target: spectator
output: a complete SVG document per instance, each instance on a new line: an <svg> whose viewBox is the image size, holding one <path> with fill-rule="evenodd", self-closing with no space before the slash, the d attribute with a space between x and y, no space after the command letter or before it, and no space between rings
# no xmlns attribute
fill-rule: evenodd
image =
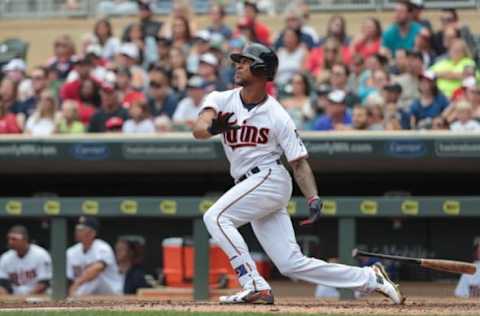
<svg viewBox="0 0 480 316"><path fill-rule="evenodd" d="M327 24L326 36L321 39L319 44L320 46L324 45L329 38L335 38L340 44L344 48L348 48L351 42L351 37L346 34L347 27L346 25L346 21L344 17L339 15L333 15L329 20Z"/></svg>
<svg viewBox="0 0 480 316"><path fill-rule="evenodd" d="M408 0L409 2L412 6L412 17L413 21L418 23L423 26L430 32L433 30L431 23L428 19L422 19L421 16L425 7L424 0Z"/></svg>
<svg viewBox="0 0 480 316"><path fill-rule="evenodd" d="M467 274L462 274L454 291L454 295L458 297L469 298L473 298L478 299L480 296L480 240L475 239L473 249L473 262L477 268L477 272L473 275Z"/></svg>
<svg viewBox="0 0 480 316"><path fill-rule="evenodd" d="M258 41L259 42L265 45L270 46L271 41L270 38L270 34L271 32L268 26L260 21L259 21L258 17L259 11L258 7L255 1L251 1L247 0L249 1L244 1L244 16L247 22L252 25L255 34Z"/></svg>
<svg viewBox="0 0 480 316"><path fill-rule="evenodd" d="M480 120L480 86L479 82L476 82L476 84L468 87L465 96L465 100L469 102L472 106L473 112L473 116L476 120Z"/></svg>
<svg viewBox="0 0 480 316"><path fill-rule="evenodd" d="M348 66L342 63L337 63L332 66L329 82L332 90L341 90L346 92L345 104L351 109L355 105L360 103L359 97L352 91L348 90L348 86L349 70Z"/></svg>
<svg viewBox="0 0 480 316"><path fill-rule="evenodd" d="M56 100L53 95L50 91L45 91L41 94L37 109L28 119L25 126L25 133L29 134L33 136L45 136L52 135L56 130L55 114L57 109L57 104Z"/></svg>
<svg viewBox="0 0 480 316"><path fill-rule="evenodd" d="M84 120L83 117L86 115L91 115L94 110L100 107L101 102L100 93L100 84L96 81L91 78L89 78L81 82L79 89L80 96L80 100L79 100L83 107L88 108L88 110L86 109L87 114L82 113L83 111L80 112L80 116L82 117L82 121ZM71 100L71 98L66 98Z"/></svg>
<svg viewBox="0 0 480 316"><path fill-rule="evenodd" d="M55 69L57 72L60 80L65 80L70 72L73 68L75 63L75 45L72 39L69 35L64 34L57 37L54 42L54 56L50 59L48 63L48 67Z"/></svg>
<svg viewBox="0 0 480 316"><path fill-rule="evenodd" d="M158 58L157 51L157 47L155 37L148 35L143 34L142 24L138 23L134 23L129 27L129 31L127 34L125 42L128 43L132 43L136 45L138 49L138 54L137 63L147 70L150 64L155 63Z"/></svg>
<svg viewBox="0 0 480 316"><path fill-rule="evenodd" d="M186 25L185 29L188 30L189 34L194 34L197 29L195 18L192 8L191 2L187 0L177 0L173 2L173 7L168 19L166 23L163 24L158 35L161 37L169 38L171 39L175 37L173 29L175 28L176 19L179 18L183 21L186 21Z"/></svg>
<svg viewBox="0 0 480 316"><path fill-rule="evenodd" d="M352 116L352 120L351 129L356 130L368 130L369 128L368 115L368 109L365 107L358 105L357 105L353 107Z"/></svg>
<svg viewBox="0 0 480 316"><path fill-rule="evenodd" d="M0 134L18 133L22 132L21 128L18 123L16 115L10 112L6 105L6 103L2 101L1 96L0 98Z"/></svg>
<svg viewBox="0 0 480 316"><path fill-rule="evenodd" d="M398 76L403 74L407 72L408 68L408 53L406 50L402 49L398 49L395 56L393 64L394 65L390 65L389 69L389 73L393 75ZM423 68L422 71L423 73Z"/></svg>
<svg viewBox="0 0 480 316"><path fill-rule="evenodd" d="M407 72L392 77L392 82L397 83L401 86L402 90L402 94L399 103L399 107L404 109L408 109L414 100L419 98L419 86L420 78L424 71L423 57L420 52L413 51L409 51L407 54Z"/></svg>
<svg viewBox="0 0 480 316"><path fill-rule="evenodd" d="M143 68L138 65L140 54L138 46L133 43L123 43L120 48L119 53L116 61L118 67L124 67L129 69L132 75L132 85L134 89L141 91L146 89L147 84L148 80L146 72Z"/></svg>
<svg viewBox="0 0 480 316"><path fill-rule="evenodd" d="M345 129L345 127L351 124L352 120L351 116L347 110L345 102L346 94L343 90L334 90L328 94L327 99L328 100L324 115L320 116L313 124L313 130L323 131L327 131L341 129Z"/></svg>
<svg viewBox="0 0 480 316"><path fill-rule="evenodd" d="M60 96L63 101L69 99L74 100L81 101L80 93L82 84L85 81L91 79L94 85L93 90L98 89L99 83L91 74L93 67L92 62L90 58L80 57L75 60L74 65L74 71L78 74L77 79L65 83L62 87L60 91Z"/></svg>
<svg viewBox="0 0 480 316"><path fill-rule="evenodd" d="M402 93L402 88L400 84L396 83L390 83L385 85L383 89L383 95L382 95L385 106L384 114L385 118L385 123L390 125L392 130L403 129L410 129L410 115L406 108L402 107L400 100Z"/></svg>
<svg viewBox="0 0 480 316"><path fill-rule="evenodd" d="M461 101L455 104L456 111L456 115L457 119L450 125L450 130L456 132L480 132L480 123L473 119L472 105L466 101Z"/></svg>
<svg viewBox="0 0 480 316"><path fill-rule="evenodd" d="M142 267L141 262L140 245L135 241L125 238L120 238L115 245L115 253L119 271L122 278L124 280L123 285L123 294L136 294L138 289L151 287L146 281L144 268Z"/></svg>
<svg viewBox="0 0 480 316"><path fill-rule="evenodd" d="M475 62L471 59L466 45L463 40L457 39L452 44L448 52L448 57L437 62L429 69L435 73L435 74L438 79L438 87L447 97L451 97L454 91L459 88L462 84L464 68L470 66L475 66Z"/></svg>
<svg viewBox="0 0 480 316"><path fill-rule="evenodd" d="M352 57L352 61L349 67L349 72L350 74L348 79L347 90L355 92L358 91L360 84L360 80L361 76L365 69L365 63L363 57L360 55L353 55Z"/></svg>
<svg viewBox="0 0 480 316"><path fill-rule="evenodd" d="M148 105L144 100L133 102L129 109L129 114L130 118L124 123L122 129L123 133L131 134L136 133L155 133L155 127L151 117Z"/></svg>
<svg viewBox="0 0 480 316"><path fill-rule="evenodd" d="M149 74L149 78L150 86L148 90L147 97L147 101L149 106L149 110L151 114L155 117L165 115L170 118L172 117L175 111L178 102L178 98L173 91L170 85L170 81L167 72L161 68L155 67L150 70Z"/></svg>
<svg viewBox="0 0 480 316"><path fill-rule="evenodd" d="M382 92L384 88L390 81L389 75L386 71L382 69L378 69L373 72L371 77L367 84L365 90L360 90L359 96L360 96L363 105L373 102L371 100L374 98L381 98Z"/></svg>
<svg viewBox="0 0 480 316"><path fill-rule="evenodd" d="M380 98L374 98L366 105L367 113L369 130L376 130L376 131L380 130L384 130L385 121L384 112L384 104L382 99Z"/></svg>
<svg viewBox="0 0 480 316"><path fill-rule="evenodd" d="M73 100L65 100L62 105L62 112L61 117L59 121L57 129L58 133L65 134L80 134L85 132L85 126L79 121L78 116L78 103Z"/></svg>
<svg viewBox="0 0 480 316"><path fill-rule="evenodd" d="M47 79L47 69L39 66L34 68L31 74L32 86L33 92L33 96L21 103L15 111L19 113L23 113L27 119L33 112L36 108L40 98L41 93L47 89L48 82Z"/></svg>
<svg viewBox="0 0 480 316"><path fill-rule="evenodd" d="M301 8L296 7L292 8L287 7L285 17L286 26L284 30L282 30L275 41L274 46L275 50L279 50L282 47L284 47L284 37L285 31L289 29L292 30L298 31L299 35L299 40L306 48L311 49L316 45L316 42L310 34L304 30Z"/></svg>
<svg viewBox="0 0 480 316"><path fill-rule="evenodd" d="M179 102L178 106L173 116L173 122L176 124L184 124L191 128L191 125L198 116L204 98L207 93L207 89L208 83L202 77L194 76L189 79L187 87L187 96Z"/></svg>
<svg viewBox="0 0 480 316"><path fill-rule="evenodd" d="M172 46L181 49L185 55L188 55L192 47L193 41L193 35L189 22L186 18L182 17L176 17L173 22L172 35L170 39L172 40Z"/></svg>
<svg viewBox="0 0 480 316"><path fill-rule="evenodd" d="M214 90L219 91L223 91L227 89L226 84L221 79L218 74L218 69L220 65L218 59L211 53L207 53L200 56L198 74L206 83L206 88L209 93Z"/></svg>
<svg viewBox="0 0 480 316"><path fill-rule="evenodd" d="M170 50L172 46L172 43L170 39L158 37L156 40L157 40L157 54L158 58L156 62L150 65L149 69L155 66L160 67L168 71L172 70L171 69Z"/></svg>
<svg viewBox="0 0 480 316"><path fill-rule="evenodd" d="M225 23L225 18L226 14L224 6L220 4L214 4L210 9L210 24L207 29L211 34L218 34L222 36L224 40L229 40L232 36L232 31Z"/></svg>
<svg viewBox="0 0 480 316"><path fill-rule="evenodd" d="M445 45L445 36L446 32L453 32L457 34L456 38L459 38L460 34L459 33L459 21L458 14L456 9L450 8L444 8L441 10L440 21L441 25L441 29L433 35L433 47L435 51L437 56L443 55L447 53L447 49Z"/></svg>
<svg viewBox="0 0 480 316"><path fill-rule="evenodd" d="M129 108L131 104L137 101L145 101L145 96L143 92L139 91L133 87L132 82L132 75L129 68L123 67L118 67L116 71L116 88L118 91L118 96L121 101L121 105L125 108Z"/></svg>
<svg viewBox="0 0 480 316"><path fill-rule="evenodd" d="M101 99L102 101L101 108L94 113L90 120L88 131L96 133L108 131L106 124L108 120L114 117L120 118L124 121L128 119L128 114L127 110L120 106L120 102L118 96L118 91L113 87L107 84L103 84L101 91Z"/></svg>
<svg viewBox="0 0 480 316"><path fill-rule="evenodd" d="M120 47L120 43L119 39L114 36L112 26L108 19L104 18L97 21L94 26L94 35L96 40L96 44L100 45L101 51L101 57L107 60L113 60L118 51Z"/></svg>
<svg viewBox="0 0 480 316"><path fill-rule="evenodd" d="M156 117L154 120L155 129L157 133L162 133L169 132L173 131L173 125L171 120L168 116L164 115L163 115Z"/></svg>
<svg viewBox="0 0 480 316"><path fill-rule="evenodd" d="M211 48L210 44L212 39L211 33L206 30L200 30L195 36L194 40L194 44L187 59L187 70L191 73L197 73L198 71L200 56L209 52Z"/></svg>
<svg viewBox="0 0 480 316"><path fill-rule="evenodd" d="M97 237L99 230L99 224L96 218L81 216L75 228L75 238L78 243L67 249L67 277L71 282L69 289L69 296L79 296L97 294L119 294L122 292L123 282L119 275L114 253L110 245Z"/></svg>
<svg viewBox="0 0 480 316"><path fill-rule="evenodd" d="M377 18L369 17L363 22L362 27L358 35L354 37L351 46L351 53L359 54L361 56L365 59L375 54L379 53L381 46L382 29L380 21Z"/></svg>
<svg viewBox="0 0 480 316"><path fill-rule="evenodd" d="M9 78L4 78L0 83L0 96L5 107L8 111L16 114L21 113L22 103L17 100L18 83Z"/></svg>
<svg viewBox="0 0 480 316"><path fill-rule="evenodd" d="M127 26L124 30L122 37L122 42L128 42L131 32L131 28L136 24L140 26L142 36L155 38L158 34L162 26L162 22L157 21L153 19L153 3L149 0L137 0L138 6L139 21L137 23L133 23Z"/></svg>
<svg viewBox="0 0 480 316"><path fill-rule="evenodd" d="M279 63L276 77L275 78L275 83L281 88L289 82L294 74L300 71L308 52L304 45L301 42L301 31L298 29L285 29L283 36L283 40L284 46L280 48L277 52Z"/></svg>
<svg viewBox="0 0 480 316"><path fill-rule="evenodd" d="M25 63L22 59L14 58L3 67L2 70L6 78L10 78L18 84L17 93L17 99L19 102L23 102L33 96L32 82L26 75L26 70L27 68Z"/></svg>
<svg viewBox="0 0 480 316"><path fill-rule="evenodd" d="M383 47L387 48L392 55L395 56L397 49L402 48L408 50L413 50L415 39L422 28L422 25L414 21L412 15L413 11L413 7L408 1L400 1L395 4L395 22L388 27L383 34L382 43Z"/></svg>
<svg viewBox="0 0 480 316"><path fill-rule="evenodd" d="M21 225L16 225L11 227L7 234L7 239L9 250L0 257L0 296L8 294L21 295L32 295L45 294L50 285L50 281L52 278L52 261L48 252L43 248L37 245L30 243L29 235L27 229Z"/></svg>
<svg viewBox="0 0 480 316"><path fill-rule="evenodd" d="M427 28L423 28L418 35L415 41L414 50L419 52L422 54L424 65L428 68L433 64L436 57L435 53L432 47L432 35L431 31Z"/></svg>
<svg viewBox="0 0 480 316"><path fill-rule="evenodd" d="M467 90L470 87L475 86L477 81L476 78L476 66L470 65L472 66L468 66L464 67L463 74L462 86L456 89L453 93L451 99L451 101L457 101L464 98Z"/></svg>
<svg viewBox="0 0 480 316"><path fill-rule="evenodd" d="M348 48L346 49L342 48L339 42L335 38L330 38L325 42L323 46L312 49L306 59L304 66L304 70L310 73L316 78L317 83L324 83L328 81L331 69L334 64L341 63L350 64L350 53Z"/></svg>
<svg viewBox="0 0 480 316"><path fill-rule="evenodd" d="M410 107L411 119L411 124L413 128L431 127L431 120L436 117L440 116L447 107L449 103L448 99L443 94L437 87L436 78L434 73L427 71L421 77L419 86L420 94L420 98L414 101Z"/></svg>
<svg viewBox="0 0 480 316"><path fill-rule="evenodd" d="M292 96L283 100L282 99L282 104L286 110L290 115L294 121L297 128L301 130L305 129L304 123L309 120L313 118L315 113L310 99L311 90L311 86L308 78L306 74L298 72L292 78L290 82Z"/></svg>

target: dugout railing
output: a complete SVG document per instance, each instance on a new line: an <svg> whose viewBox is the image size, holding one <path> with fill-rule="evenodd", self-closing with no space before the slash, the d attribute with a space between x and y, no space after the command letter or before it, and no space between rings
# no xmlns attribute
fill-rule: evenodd
<svg viewBox="0 0 480 316"><path fill-rule="evenodd" d="M52 298L56 300L64 299L67 294L66 264L67 234L67 219L83 215L97 216L101 218L134 218L147 217L153 220L166 221L177 218L192 219L195 253L195 273L193 283L194 287L193 298L197 300L209 299L208 266L209 236L201 218L215 200L211 198L187 197L159 197L153 198L131 197L99 198L95 197L77 198L58 198L54 197L38 198L0 198L0 217L4 218L8 217L17 219L34 218L48 219L50 223L50 250L53 260ZM346 264L355 264L350 252L357 246L356 223L357 219L374 218L466 218L479 217L480 197L438 197L408 197L404 198L394 197L324 197L323 217L338 219L338 251L340 262ZM307 217L308 211L303 198L294 198L289 202L288 211L294 219ZM351 298L353 293L343 290L342 298Z"/></svg>

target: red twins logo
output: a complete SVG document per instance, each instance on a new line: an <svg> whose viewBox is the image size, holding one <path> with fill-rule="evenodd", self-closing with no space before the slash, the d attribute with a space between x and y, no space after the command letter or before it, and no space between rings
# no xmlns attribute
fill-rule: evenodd
<svg viewBox="0 0 480 316"><path fill-rule="evenodd" d="M269 133L269 128L258 128L255 126L245 125L241 125L239 129L235 129L227 131L223 135L225 144L229 146L234 150L240 147L255 147L259 144L264 144L268 143Z"/></svg>

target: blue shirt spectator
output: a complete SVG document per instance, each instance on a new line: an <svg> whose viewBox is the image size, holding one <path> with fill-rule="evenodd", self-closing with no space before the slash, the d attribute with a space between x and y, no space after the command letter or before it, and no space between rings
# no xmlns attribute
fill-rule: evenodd
<svg viewBox="0 0 480 316"><path fill-rule="evenodd" d="M347 110L345 102L346 98L346 93L342 90L334 90L328 94L327 99L328 101L326 107L325 114L321 116L312 123L313 130L326 131L335 130L337 124L346 125L351 125L352 121L352 116Z"/></svg>
<svg viewBox="0 0 480 316"><path fill-rule="evenodd" d="M449 101L446 96L441 93L438 93L430 104L422 105L420 99L415 100L412 104L410 108L410 114L415 118L417 122L427 118L434 118L438 116L448 107Z"/></svg>

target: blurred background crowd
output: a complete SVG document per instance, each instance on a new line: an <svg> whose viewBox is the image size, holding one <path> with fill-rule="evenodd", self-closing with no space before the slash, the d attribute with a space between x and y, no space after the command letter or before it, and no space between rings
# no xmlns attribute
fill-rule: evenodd
<svg viewBox="0 0 480 316"><path fill-rule="evenodd" d="M42 136L60 133L114 132L125 133L158 133L172 131L187 131L196 117L203 99L209 92L234 88L233 80L235 68L228 56L251 42L259 42L274 47L280 61L276 78L268 88L268 93L277 97L301 130L321 131L338 130L447 130L469 132L480 131L480 87L476 48L470 44L475 36L454 9L441 9L439 28L433 29L432 22L422 16L423 0L396 1L391 23L383 25L378 19L366 15L362 27L353 34L347 34L347 20L341 15L332 15L323 29L312 27L308 5L298 0L289 2L282 16L284 27L274 31L263 20L269 1L240 1L235 25L225 23L226 11L221 3L209 2L209 25L205 28L199 28L189 1L174 1L171 14L160 18L154 14L154 3L148 0L126 1L102 1L97 8L105 17L117 13L118 9L136 13L139 18L124 29L114 29L108 18L99 18L91 28L91 33L83 35L80 46L67 32L59 31L51 50L51 58L40 65L28 65L26 60L15 58L2 66L0 89L0 133L23 133ZM75 1L66 1L70 7L75 8Z"/></svg>

